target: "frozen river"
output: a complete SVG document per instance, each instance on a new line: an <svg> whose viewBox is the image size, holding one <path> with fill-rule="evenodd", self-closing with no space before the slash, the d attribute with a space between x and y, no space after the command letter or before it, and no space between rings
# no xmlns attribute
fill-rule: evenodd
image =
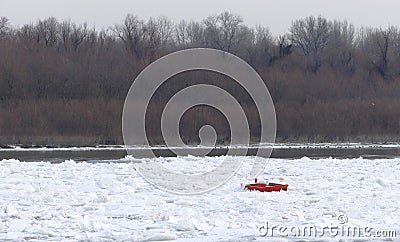
<svg viewBox="0 0 400 242"><path fill-rule="evenodd" d="M359 239L394 240L400 239L400 158L375 159L353 158L304 158L281 159L277 158L270 159L262 177L268 179L272 182L289 183L288 192L265 193L244 191L241 187L241 183L245 183L244 174L249 172L250 167L246 162L236 175L222 186L208 193L192 196L180 196L161 191L148 184L135 170L129 159L122 159L118 162L107 163L95 162L89 163L70 160L56 164L45 162L24 162L14 159L0 159L0 240L53 240L91 240L95 241L124 240L143 241L166 240L191 241L264 241L273 235L274 241L311 240L355 240ZM153 158L165 166L186 173L211 169L221 162L222 157L211 157L201 158L188 156L181 157ZM301 232L314 227L315 233L305 234ZM358 233L344 233L345 230L358 231Z"/></svg>

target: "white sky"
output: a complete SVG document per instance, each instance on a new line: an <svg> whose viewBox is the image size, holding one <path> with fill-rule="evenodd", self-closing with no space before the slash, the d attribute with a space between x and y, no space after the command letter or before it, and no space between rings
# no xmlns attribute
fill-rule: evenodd
<svg viewBox="0 0 400 242"><path fill-rule="evenodd" d="M321 15L329 19L346 19L357 26L363 25L376 27L392 25L400 26L400 0L286 0L200 0L196 1L192 0L114 0L110 1L102 0L0 0L0 16L7 16L13 25L20 25L48 17L53 16L59 19L70 19L75 22L81 23L86 22L90 25L99 28L111 26L122 21L127 13L132 13L142 18L155 17L163 15L168 17L176 22L182 19L189 20L200 20L211 14L219 13L226 10L241 15L247 25L252 26L258 24L269 27L272 33L276 35L286 33L293 20L312 15Z"/></svg>

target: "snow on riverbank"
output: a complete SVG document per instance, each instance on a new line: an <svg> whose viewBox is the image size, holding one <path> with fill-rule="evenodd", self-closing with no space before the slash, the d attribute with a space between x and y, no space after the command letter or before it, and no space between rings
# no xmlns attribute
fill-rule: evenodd
<svg viewBox="0 0 400 242"><path fill-rule="evenodd" d="M270 159L262 177L267 178L272 182L281 182L290 184L288 192L263 193L242 191L240 185L251 167L245 163L241 170L228 182L212 192L194 196L178 196L161 191L151 186L136 173L132 163L110 163L92 164L69 161L59 164L39 162L27 163L14 160L0 160L0 240L38 240L112 240L193 240L216 241L220 240L259 241L266 240L259 233L259 227L265 224L280 226L289 226L333 225L338 224L338 217L346 215L348 219L345 225L374 228L373 232L379 230L394 230L400 238L400 159L365 160L361 158L355 159L324 159L312 160L307 158L292 160ZM181 168L185 172L208 170L221 161L220 157L197 158L192 156L180 158L157 158L167 167ZM284 237L275 234L280 240L291 240L294 236Z"/></svg>

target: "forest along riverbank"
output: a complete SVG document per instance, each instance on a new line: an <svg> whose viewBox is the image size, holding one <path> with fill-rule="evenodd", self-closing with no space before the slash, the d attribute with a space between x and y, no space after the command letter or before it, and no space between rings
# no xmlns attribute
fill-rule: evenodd
<svg viewBox="0 0 400 242"><path fill-rule="evenodd" d="M15 159L23 161L45 161L57 163L67 160L98 162L124 162L123 158L127 156L127 152L123 146L112 146L108 147L83 147L61 148L6 148L0 149L0 159ZM359 145L355 144L349 145L308 145L279 145L274 148L271 155L272 158L280 158L295 159L303 157L318 158L330 157L339 158L356 158L360 157L369 158L387 158L400 157L400 145ZM171 157L176 156L173 152L165 147L152 147L151 149L156 156L161 157ZM228 147L215 147L207 154L210 156L220 156L227 155ZM195 147L191 148L182 148L180 150L192 155L201 154L206 150L211 149L204 147ZM135 147L135 158L147 158L149 148L141 147ZM258 148L252 147L248 147L247 155L251 156L256 154ZM232 147L237 151L244 151L247 147ZM270 147L262 147L258 149L267 149Z"/></svg>

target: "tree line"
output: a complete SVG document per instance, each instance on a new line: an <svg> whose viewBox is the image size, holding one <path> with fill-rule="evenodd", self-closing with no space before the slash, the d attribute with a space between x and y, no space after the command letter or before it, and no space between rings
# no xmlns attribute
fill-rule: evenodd
<svg viewBox="0 0 400 242"><path fill-rule="evenodd" d="M245 25L241 17L228 12L219 14L210 16L201 21L181 21L176 23L165 17L142 19L129 13L121 23L101 29L54 18L43 19L20 26L13 26L6 17L0 17L0 143L109 144L122 143L120 121L124 99L134 78L150 63L160 57L173 51L196 47L207 47L226 51L239 56L255 68L267 85L276 106L278 126L278 141L397 141L400 131L399 111L400 97L400 29L396 26L381 28L364 27L358 28L346 21L329 20L321 16L311 16L293 21L286 34L274 37L266 26L249 27ZM191 83L205 79L228 90L237 98L244 91L235 87L227 77L201 72L192 72L173 77L152 102L150 106L156 117L171 94ZM183 126L181 132L187 143L199 142L196 133L201 125L208 123L215 125L222 144L227 138L226 123L221 115L204 107L198 107L182 119L189 124ZM244 98L243 103L250 120L258 120L251 101ZM162 143L158 127L147 127L153 143Z"/></svg>

